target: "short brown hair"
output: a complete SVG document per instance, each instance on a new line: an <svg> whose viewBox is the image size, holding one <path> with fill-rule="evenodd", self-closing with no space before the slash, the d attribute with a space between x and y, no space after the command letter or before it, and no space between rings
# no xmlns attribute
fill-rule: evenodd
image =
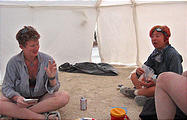
<svg viewBox="0 0 187 120"><path fill-rule="evenodd" d="M24 46L25 47L27 41L32 40L38 40L40 38L40 34L31 26L23 26L25 27L18 31L18 33L16 34L16 38L19 44Z"/></svg>

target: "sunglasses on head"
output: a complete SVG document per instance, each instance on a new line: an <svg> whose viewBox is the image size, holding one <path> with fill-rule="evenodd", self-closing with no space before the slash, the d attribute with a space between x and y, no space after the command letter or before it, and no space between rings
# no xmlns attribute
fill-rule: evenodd
<svg viewBox="0 0 187 120"><path fill-rule="evenodd" d="M29 25L28 27L24 27L21 31L21 34L27 34L27 32L29 32L30 30L30 32L34 30L36 30L31 27ZM35 39L39 37L38 36L34 34L32 34L31 39Z"/></svg>
<svg viewBox="0 0 187 120"><path fill-rule="evenodd" d="M29 30L26 26L25 28L21 30L22 35L23 34L29 31Z"/></svg>
<svg viewBox="0 0 187 120"><path fill-rule="evenodd" d="M161 32L165 35L168 36L168 34L160 28L157 28L153 31L154 33L154 31Z"/></svg>

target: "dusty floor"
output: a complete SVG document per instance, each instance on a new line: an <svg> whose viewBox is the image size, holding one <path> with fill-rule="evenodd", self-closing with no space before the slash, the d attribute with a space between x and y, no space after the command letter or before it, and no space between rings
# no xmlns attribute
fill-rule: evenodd
<svg viewBox="0 0 187 120"><path fill-rule="evenodd" d="M74 120L80 118L87 117L94 118L98 120L110 120L110 110L114 107L126 107L127 111L127 114L131 120L138 120L139 118L138 116L142 109L142 107L136 105L135 101L126 97L119 92L116 88L118 84L122 84L129 87L132 87L132 84L128 78L128 77L130 73L134 68L132 67L128 68L123 66L115 66L119 74L118 76L103 76L93 75L74 73L59 72L59 78L61 83L61 87L60 90L64 90L68 92L70 96L70 100L68 105L67 105L63 108L59 109L60 112L62 117L62 120ZM80 98L83 96L87 98L87 105L88 109L85 111L81 111L80 108Z"/></svg>
<svg viewBox="0 0 187 120"><path fill-rule="evenodd" d="M137 106L134 100L126 97L119 92L116 88L118 84L122 84L129 87L132 87L132 84L128 78L130 72L135 69L133 67L129 68L120 66L116 66L117 71L119 72L119 76L103 76L93 75L74 73L59 72L59 77L61 81L61 85L64 90L69 92L71 98L69 104L63 108L58 111L60 111L62 116L62 120L74 120L78 118L88 117L97 119L98 120L109 120L110 118L110 111L112 107L126 107L127 109L127 114L131 120L136 120L140 118L138 116L142 109L142 107ZM87 98L87 104L88 109L85 111L81 111L80 108L80 100L81 96L83 96Z"/></svg>

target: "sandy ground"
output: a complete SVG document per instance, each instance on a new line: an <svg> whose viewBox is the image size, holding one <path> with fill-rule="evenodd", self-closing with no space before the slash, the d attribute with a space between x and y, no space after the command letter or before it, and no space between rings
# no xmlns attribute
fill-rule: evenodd
<svg viewBox="0 0 187 120"><path fill-rule="evenodd" d="M88 117L97 119L98 120L109 120L110 118L110 110L114 107L126 107L127 109L127 114L131 120L135 120L139 119L139 113L141 112L142 108L142 107L137 106L137 105L133 99L128 98L123 95L116 89L118 84L122 84L129 87L133 87L132 83L131 82L128 78L129 75L132 70L134 70L134 67L129 68L122 66L115 66L120 75L116 76L104 76L92 75L75 73L59 72L59 77L61 81L61 85L64 90L68 92L69 92L70 96L71 97L68 105L67 105L63 108L59 110L62 116L62 120L74 120L78 118ZM83 96L87 98L87 105L88 109L85 111L81 111L80 108L80 100L81 96Z"/></svg>
<svg viewBox="0 0 187 120"><path fill-rule="evenodd" d="M134 70L134 67L115 66L119 74L118 76L102 76L85 74L61 72L59 72L59 79L61 83L61 87L60 90L64 90L68 92L70 96L70 100L68 104L63 108L59 109L59 111L61 114L62 120L74 120L80 118L87 117L94 118L98 120L110 120L110 110L114 107L126 107L127 111L127 114L131 120L135 120L139 119L139 113L141 112L142 108L143 107L138 106L133 99L130 99L121 94L116 88L118 84L122 84L129 87L134 87L128 78L128 77L131 71ZM88 107L86 111L81 111L80 108L80 98L83 96L87 98L87 107Z"/></svg>

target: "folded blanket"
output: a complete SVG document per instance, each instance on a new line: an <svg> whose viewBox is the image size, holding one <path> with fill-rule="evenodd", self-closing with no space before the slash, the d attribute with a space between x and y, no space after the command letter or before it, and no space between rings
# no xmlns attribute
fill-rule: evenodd
<svg viewBox="0 0 187 120"><path fill-rule="evenodd" d="M84 73L98 75L113 76L119 75L118 74L115 68L109 64L105 63L101 63L95 64L97 63L88 62L76 63L75 65L71 65L71 64L67 62L59 66L59 71L69 72L76 73Z"/></svg>

